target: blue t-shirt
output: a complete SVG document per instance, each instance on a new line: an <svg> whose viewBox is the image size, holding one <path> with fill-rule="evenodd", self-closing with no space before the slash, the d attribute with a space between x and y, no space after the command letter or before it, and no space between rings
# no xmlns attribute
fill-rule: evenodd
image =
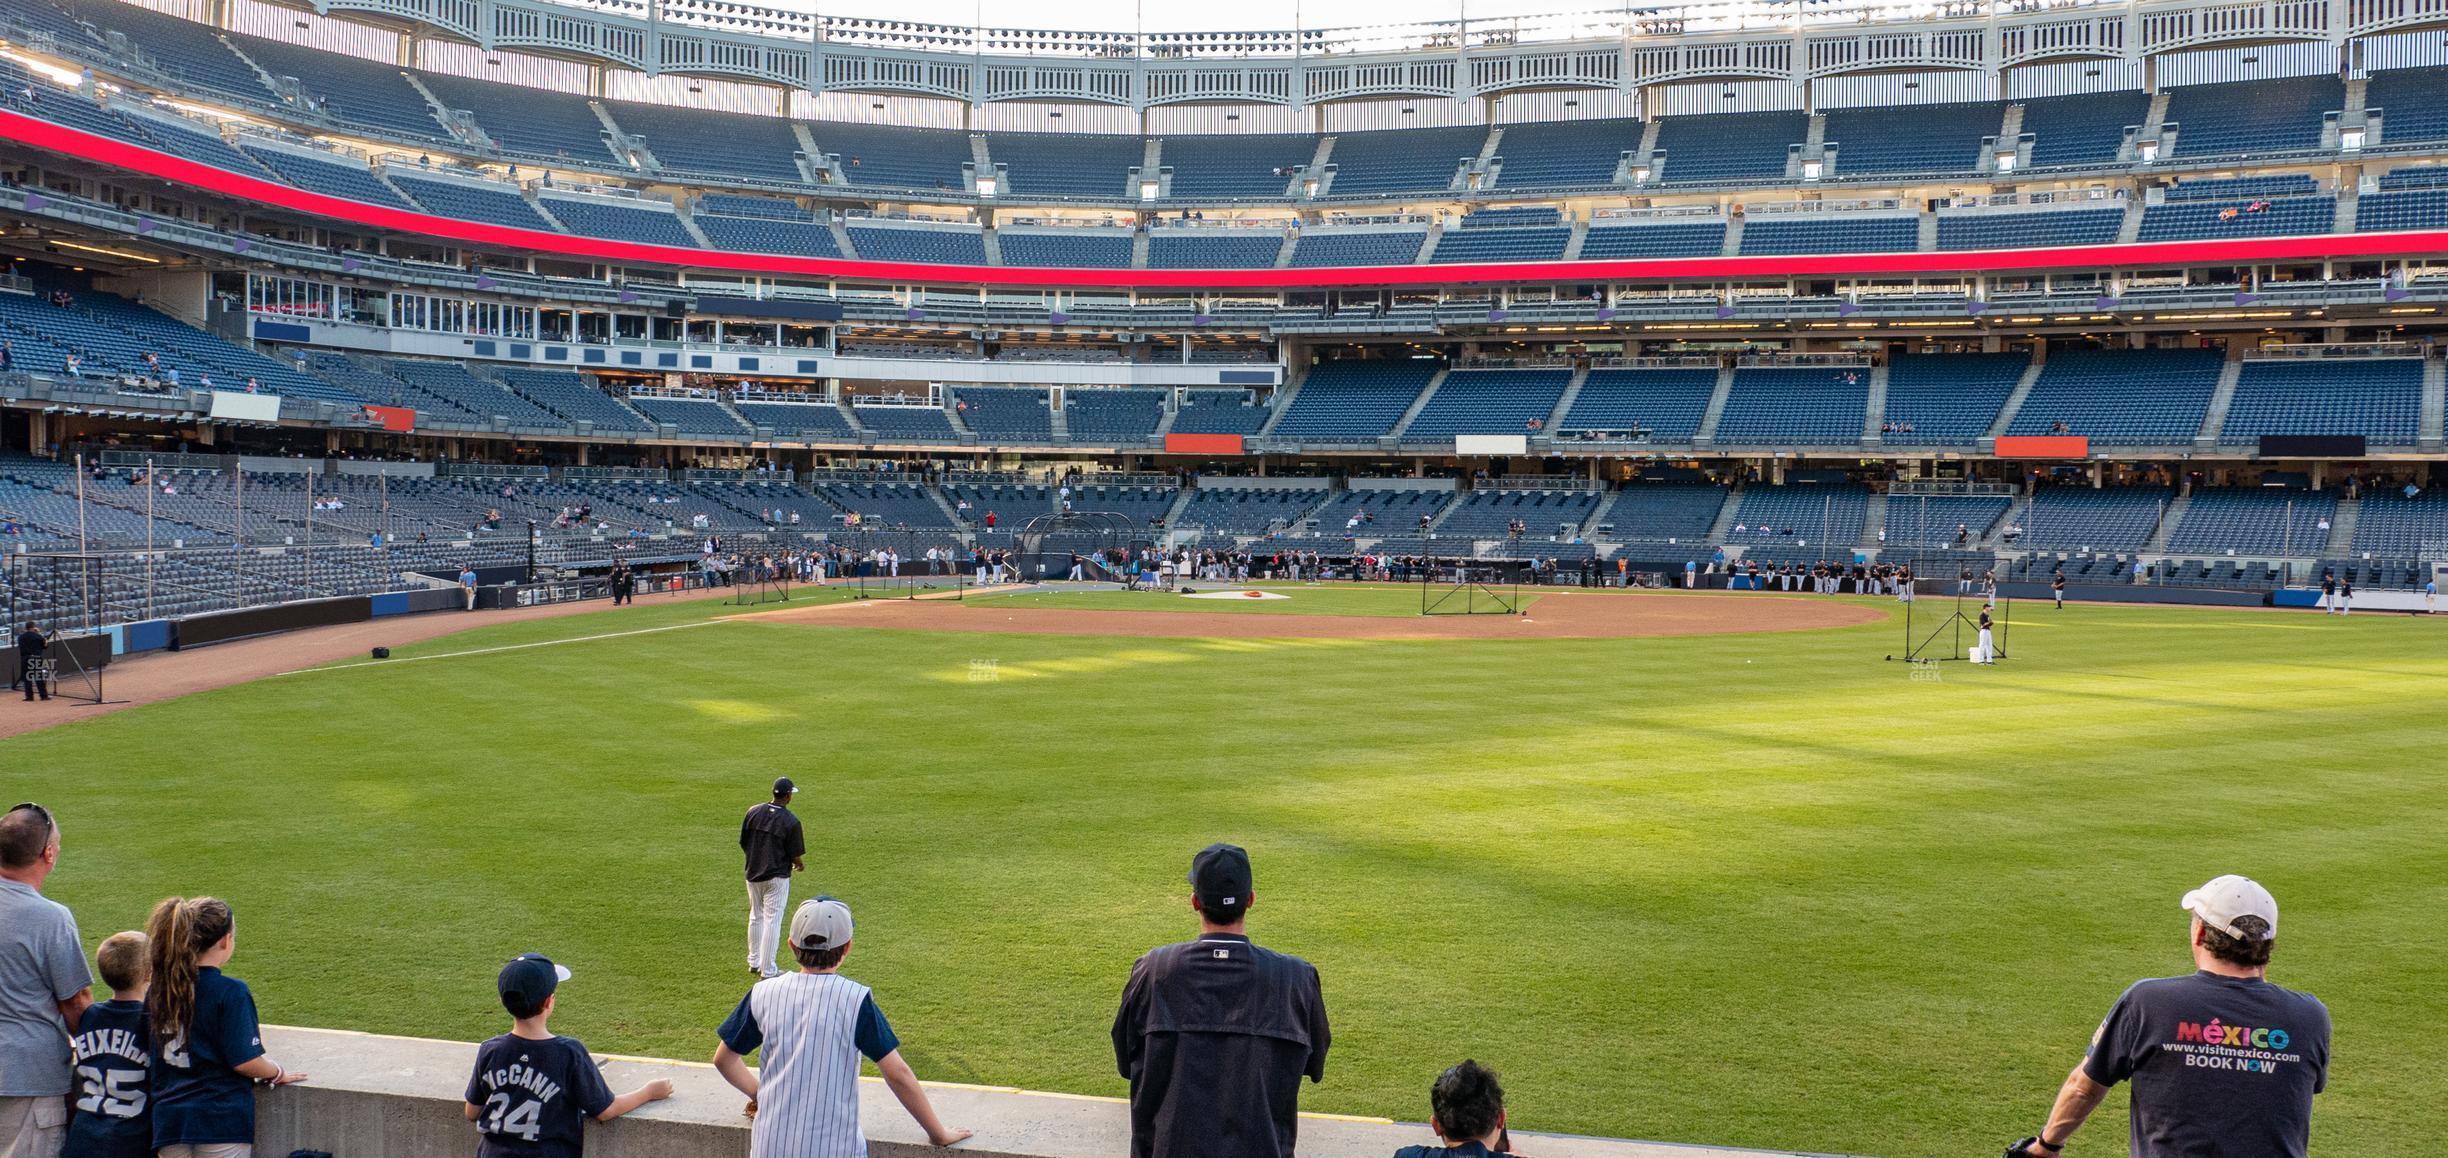
<svg viewBox="0 0 2448 1158"><path fill-rule="evenodd" d="M477 1123L481 1137L477 1158L576 1158L583 1153L583 1120L601 1115L615 1099L581 1041L560 1036L539 1040L504 1034L485 1041L480 1047L464 1100L480 1108Z"/></svg>
<svg viewBox="0 0 2448 1158"><path fill-rule="evenodd" d="M193 1021L184 1035L156 1043L152 1065L155 1148L179 1145L252 1144L255 1136L254 1093L250 1081L234 1069L263 1055L256 1007L246 984L207 966L197 973Z"/></svg>
<svg viewBox="0 0 2448 1158"><path fill-rule="evenodd" d="M84 1158L150 1158L155 1153L151 1115L150 1078L151 1045L143 1002L113 1000L92 1005L83 1013L71 1042L75 1060L74 1111L64 1152Z"/></svg>

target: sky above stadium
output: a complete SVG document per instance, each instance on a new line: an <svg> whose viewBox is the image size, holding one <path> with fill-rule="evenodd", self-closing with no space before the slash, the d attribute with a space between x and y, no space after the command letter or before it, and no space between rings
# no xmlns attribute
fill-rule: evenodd
<svg viewBox="0 0 2448 1158"><path fill-rule="evenodd" d="M1555 0L1349 0L1243 0L1234 4L1184 3L1179 0L828 0L762 0L774 6L825 13L962 25L1059 30L1223 31L1362 26L1453 19L1466 13L1471 19L1586 9L1607 10L1614 6Z"/></svg>

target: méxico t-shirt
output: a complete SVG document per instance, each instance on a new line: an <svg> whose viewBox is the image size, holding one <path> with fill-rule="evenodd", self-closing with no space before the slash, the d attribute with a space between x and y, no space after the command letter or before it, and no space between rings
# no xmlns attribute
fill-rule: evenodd
<svg viewBox="0 0 2448 1158"><path fill-rule="evenodd" d="M2189 976L2140 981L2126 991L2102 1022L2083 1065L2088 1078L2103 1085L2132 1080L2131 1153L2137 1158L2218 1158L2241 1155L2306 1158L2312 1097L2324 1087L2330 1044L2330 1015L2318 999L2260 980L2199 972Z"/></svg>
<svg viewBox="0 0 2448 1158"><path fill-rule="evenodd" d="M479 1108L477 1123L481 1137L477 1158L579 1158L583 1150L583 1120L601 1115L615 1101L598 1068L579 1040L560 1036L538 1040L505 1033L482 1043L465 1095L466 1102Z"/></svg>

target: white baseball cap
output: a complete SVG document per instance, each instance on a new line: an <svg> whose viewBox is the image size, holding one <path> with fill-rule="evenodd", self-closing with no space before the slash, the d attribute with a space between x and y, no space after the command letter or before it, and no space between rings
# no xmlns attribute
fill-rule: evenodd
<svg viewBox="0 0 2448 1158"><path fill-rule="evenodd" d="M2232 937L2245 938L2235 927L2236 918L2248 916L2259 918L2267 927L2261 939L2274 939L2278 920L2278 906L2273 896L2260 884L2244 876L2230 874L2221 876L2186 894L2181 901L2181 907L2210 927Z"/></svg>

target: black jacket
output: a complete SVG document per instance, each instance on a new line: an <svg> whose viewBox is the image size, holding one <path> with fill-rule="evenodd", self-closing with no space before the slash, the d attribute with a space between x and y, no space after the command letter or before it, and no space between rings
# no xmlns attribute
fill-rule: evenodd
<svg viewBox="0 0 2448 1158"><path fill-rule="evenodd" d="M1299 1080L1321 1081L1330 1038L1317 969L1304 960L1251 945L1245 936L1212 932L1195 941L1152 949L1135 964L1112 1030L1118 1068L1131 1084L1132 1158L1289 1158L1295 1148Z"/></svg>

